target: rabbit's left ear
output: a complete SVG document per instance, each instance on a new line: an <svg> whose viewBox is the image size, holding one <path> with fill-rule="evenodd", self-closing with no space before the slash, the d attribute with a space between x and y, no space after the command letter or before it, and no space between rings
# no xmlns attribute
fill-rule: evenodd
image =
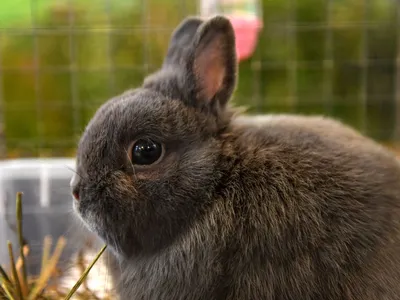
<svg viewBox="0 0 400 300"><path fill-rule="evenodd" d="M163 63L163 67L170 66L179 67L187 58L187 53L192 43L195 36L196 32L199 27L203 22L203 20L199 18L195 17L187 17L179 24L173 32L170 39L166 56Z"/></svg>
<svg viewBox="0 0 400 300"><path fill-rule="evenodd" d="M191 91L191 99L188 101L196 101L195 106L218 106L223 108L229 100L236 86L237 70L237 64L234 32L231 23L227 18L220 16L216 16L201 25L197 31L185 66L187 74L186 88Z"/></svg>

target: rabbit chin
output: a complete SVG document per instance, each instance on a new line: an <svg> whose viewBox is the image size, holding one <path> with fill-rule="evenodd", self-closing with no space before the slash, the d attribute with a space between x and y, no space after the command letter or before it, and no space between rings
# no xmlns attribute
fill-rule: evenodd
<svg viewBox="0 0 400 300"><path fill-rule="evenodd" d="M121 237L117 238L113 231L107 225L107 219L103 219L94 212L85 210L81 210L79 203L74 202L73 207L74 212L80 222L92 233L96 235L99 239L103 241L116 257L123 258L127 258L132 256L135 252L134 250L137 248L135 243L131 241L131 243L125 245L120 241Z"/></svg>
<svg viewBox="0 0 400 300"><path fill-rule="evenodd" d="M73 205L73 209L75 214L78 218L89 231L97 235L98 235L99 231L100 231L98 227L98 222L94 219L96 219L93 213L89 212L84 214L80 212L79 207L79 205L74 201Z"/></svg>

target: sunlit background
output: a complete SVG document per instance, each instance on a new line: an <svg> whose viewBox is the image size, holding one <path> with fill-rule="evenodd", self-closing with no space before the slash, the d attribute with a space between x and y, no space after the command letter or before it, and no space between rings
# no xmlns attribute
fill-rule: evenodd
<svg viewBox="0 0 400 300"><path fill-rule="evenodd" d="M0 141L3 157L62 156L73 156L77 138L97 107L108 98L127 89L140 85L145 75L159 67L166 49L170 33L185 16L199 14L198 2L186 0L79 0L61 1L39 0L1 0L0 5L0 116L4 131ZM400 93L397 79L400 72L400 64L396 63L400 47L399 14L398 0L265 0L260 2L263 22L263 28L258 38L256 50L250 58L240 63L240 82L233 102L248 105L251 112L282 112L321 113L337 117L379 140L390 143L399 140L398 126Z"/></svg>
<svg viewBox="0 0 400 300"><path fill-rule="evenodd" d="M27 226L41 220L41 229L31 230L33 244L40 246L42 237L53 230L56 236L70 233L70 204L68 185L76 143L86 124L97 108L109 98L141 84L145 76L158 68L162 62L172 30L188 15L224 13L233 18L245 16L240 11L216 6L207 11L204 5L219 1L165 0L79 0L62 1L40 0L0 0L0 156L5 164L0 169L0 214L9 215L14 212L14 207L3 203L14 202L14 193L22 188L28 207L24 214L33 220ZM262 24L260 32L251 27L244 33L256 37L255 49L249 56L242 59L239 65L239 84L233 99L234 104L247 106L250 113L274 113L283 112L309 114L323 114L337 118L386 145L396 147L400 137L400 5L397 0L263 0L258 2L247 0L245 10ZM0 248L4 248L2 242L14 234L3 219L0 223ZM43 161L31 160L10 165L8 160L22 158L60 158L44 165ZM64 220L65 224L53 229L58 220ZM6 253L6 249L0 249L0 262ZM67 170L63 175L53 175L59 172L57 168ZM23 177L30 172L34 175Z"/></svg>

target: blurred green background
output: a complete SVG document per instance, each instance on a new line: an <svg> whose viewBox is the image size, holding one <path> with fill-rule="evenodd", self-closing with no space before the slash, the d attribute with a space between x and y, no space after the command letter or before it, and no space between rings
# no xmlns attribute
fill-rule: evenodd
<svg viewBox="0 0 400 300"><path fill-rule="evenodd" d="M0 5L0 122L5 123L1 143L7 156L65 156L73 155L77 140L85 125L99 105L112 96L141 84L145 75L159 67L166 50L171 31L185 16L197 13L197 2L190 0L117 0L113 1L85 0L56 1L44 0L1 0ZM400 70L400 64L396 67L396 59L400 50L400 21L398 0L262 0L264 25L255 53L250 59L240 63L239 85L234 97L234 103L247 106L252 113L268 112L319 113L335 116L381 142L393 143L398 140L397 124L399 93L397 74Z"/></svg>

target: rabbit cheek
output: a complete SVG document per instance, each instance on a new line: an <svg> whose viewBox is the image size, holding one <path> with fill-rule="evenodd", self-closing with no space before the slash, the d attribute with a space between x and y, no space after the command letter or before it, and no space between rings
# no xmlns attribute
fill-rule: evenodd
<svg viewBox="0 0 400 300"><path fill-rule="evenodd" d="M160 176L160 170L156 169L152 169L154 170L150 170L139 172L135 175L135 178L139 180L152 181L153 181L159 178Z"/></svg>
<svg viewBox="0 0 400 300"><path fill-rule="evenodd" d="M131 175L130 179L134 182L138 180L147 182L151 182L156 181L165 176L168 176L168 174L171 170L175 170L177 165L178 157L178 153L174 151L165 156L162 161L155 165L150 166L143 168L138 167L134 167L134 171Z"/></svg>
<svg viewBox="0 0 400 300"><path fill-rule="evenodd" d="M135 191L133 184L134 184L133 179L130 175L122 173L119 173L114 180L114 184L113 189L115 189L115 194L120 196L118 197L122 198L131 197L133 191Z"/></svg>

